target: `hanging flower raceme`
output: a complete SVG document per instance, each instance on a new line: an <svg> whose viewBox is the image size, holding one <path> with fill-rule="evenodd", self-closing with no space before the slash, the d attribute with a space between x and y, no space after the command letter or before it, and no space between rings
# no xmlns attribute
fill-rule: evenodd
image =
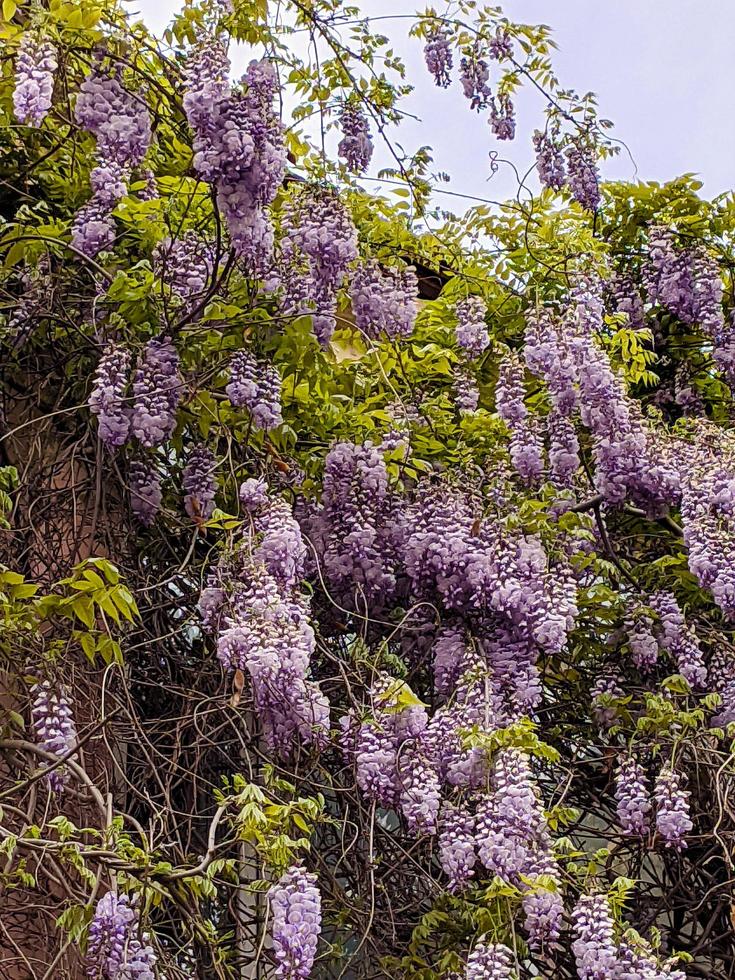
<svg viewBox="0 0 735 980"><path fill-rule="evenodd" d="M282 124L273 107L279 87L275 67L266 59L251 62L242 80L243 90L234 92L227 79L229 63L223 44L215 38L205 38L190 57L185 76L184 108L194 135L194 166L200 176L216 188L218 205L225 219L231 240L248 273L253 276L263 276L272 263L273 229L266 209L273 201L282 183L286 164L286 154Z"/></svg>
<svg viewBox="0 0 735 980"><path fill-rule="evenodd" d="M126 895L118 896L108 891L96 904L94 915L89 927L89 936L86 960L90 976L104 980L154 980L157 958L146 933L141 933L137 906Z"/></svg>
<svg viewBox="0 0 735 980"><path fill-rule="evenodd" d="M486 868L511 883L520 883L521 876L531 874L537 865L539 855L547 852L549 848L548 832L541 805L537 795L528 759L520 750L504 749L499 751L495 760L492 776L493 791L478 807L476 831L479 857Z"/></svg>
<svg viewBox="0 0 735 980"><path fill-rule="evenodd" d="M627 644L631 654L632 661L641 672L646 673L653 669L657 664L659 651L659 644L654 631L654 622L651 616L639 609L634 609L626 616L625 625L627 636Z"/></svg>
<svg viewBox="0 0 735 980"><path fill-rule="evenodd" d="M21 39L16 60L15 75L15 87L13 93L13 107L16 118L21 124L36 127L40 126L51 108L55 74L58 64L56 49L50 42L27 31Z"/></svg>
<svg viewBox="0 0 735 980"><path fill-rule="evenodd" d="M447 88L451 82L451 70L453 63L453 57L448 30L441 26L434 26L428 32L424 49L424 57L427 69L433 77L438 87Z"/></svg>
<svg viewBox="0 0 735 980"><path fill-rule="evenodd" d="M685 837L693 827L689 806L689 792L681 789L681 775L669 766L664 766L657 778L654 790L656 806L656 829L668 849L682 850L687 847Z"/></svg>
<svg viewBox="0 0 735 980"><path fill-rule="evenodd" d="M615 797L617 802L617 815L623 834L643 837L649 832L652 807L648 784L643 768L633 757L623 760L616 773Z"/></svg>
<svg viewBox="0 0 735 980"><path fill-rule="evenodd" d="M162 496L160 475L152 460L146 459L138 459L131 462L128 473L128 482L131 508L137 519L145 526L150 526L155 519L161 506Z"/></svg>
<svg viewBox="0 0 735 980"><path fill-rule="evenodd" d="M572 141L566 149L567 165L567 184L574 200L578 202L582 208L592 211L596 210L600 202L599 173L596 161L594 148L579 141Z"/></svg>
<svg viewBox="0 0 735 980"><path fill-rule="evenodd" d="M537 429L531 420L524 399L523 369L519 358L511 353L502 361L496 391L496 406L498 413L508 426L511 432L510 450L511 460L515 469L524 482L531 483L538 481L543 473L543 446Z"/></svg>
<svg viewBox="0 0 735 980"><path fill-rule="evenodd" d="M524 917L524 928L527 934L530 948L534 950L543 950L556 943L561 935L564 915L564 906L558 868L550 854L544 854L539 860L534 870L528 877L524 885L524 894L522 902Z"/></svg>
<svg viewBox="0 0 735 980"><path fill-rule="evenodd" d="M199 444L192 451L185 466L183 476L183 485L185 492L185 508L187 515L193 519L208 520L214 510L214 499L216 492L216 483L215 472L217 461L209 448Z"/></svg>
<svg viewBox="0 0 735 980"><path fill-rule="evenodd" d="M558 143L549 135L535 130L533 137L533 143L536 154L536 166L542 186L555 191L561 190L566 180L566 170L563 152Z"/></svg>
<svg viewBox="0 0 735 980"><path fill-rule="evenodd" d="M354 101L347 101L343 107L340 116L340 125L343 135L338 145L338 154L345 162L348 168L355 174L362 174L368 169L373 153L374 148L367 117L363 108L360 104Z"/></svg>
<svg viewBox="0 0 735 980"><path fill-rule="evenodd" d="M693 629L688 625L675 597L670 593L660 592L650 596L649 605L660 616L659 645L676 661L679 672L693 688L701 688L706 684L707 673L698 639Z"/></svg>
<svg viewBox="0 0 735 980"><path fill-rule="evenodd" d="M179 370L179 357L170 338L153 338L146 344L133 377L133 406L131 424L133 434L145 447L152 448L159 445L173 434L176 424L176 413L182 394L182 386Z"/></svg>
<svg viewBox="0 0 735 980"><path fill-rule="evenodd" d="M98 417L98 436L108 448L116 448L121 446L128 440L131 410L126 401L126 392L128 387L131 362L130 352L126 348L112 344L107 347L98 364L89 400L90 411Z"/></svg>
<svg viewBox="0 0 735 980"><path fill-rule="evenodd" d="M439 858L442 868L448 879L448 887L451 892L458 892L467 887L473 877L477 858L475 834L475 817L465 806L444 802L441 807L439 822Z"/></svg>
<svg viewBox="0 0 735 980"><path fill-rule="evenodd" d="M553 408L547 417L547 430L549 442L549 466L551 479L558 488L567 488L572 486L574 478L580 468L579 443L575 429L571 421Z"/></svg>
<svg viewBox="0 0 735 980"><path fill-rule="evenodd" d="M288 757L298 742L323 744L329 727L329 704L317 685L309 678L310 662L316 639L310 625L307 598L297 589L303 570L305 551L299 527L287 505L262 493L257 481L249 481L244 500L251 511L242 541L211 572L200 600L199 608L206 631L217 635L217 654L225 669L239 668L248 674L251 681L256 711L262 726L266 743L283 757Z"/></svg>
<svg viewBox="0 0 735 980"><path fill-rule="evenodd" d="M486 108L491 97L491 90L488 84L489 80L489 69L487 63L481 56L478 46L475 45L466 49L465 53L460 62L460 80L465 97L470 101L471 108L479 110Z"/></svg>
<svg viewBox="0 0 735 980"><path fill-rule="evenodd" d="M369 260L358 267L351 279L350 294L356 326L371 339L409 337L413 332L417 311L418 284L414 269L410 266L402 269L394 267L382 267L374 260Z"/></svg>
<svg viewBox="0 0 735 980"><path fill-rule="evenodd" d="M513 967L513 954L509 948L501 944L492 944L482 942L477 943L468 959L465 974L465 980L516 980L517 974Z"/></svg>
<svg viewBox="0 0 735 980"><path fill-rule="evenodd" d="M304 867L294 866L284 873L271 888L268 894L273 916L272 931L272 942L277 964L276 975L287 980L306 980L310 975L315 957L321 928L321 898L316 883L316 876L305 871Z"/></svg>
<svg viewBox="0 0 735 980"><path fill-rule="evenodd" d="M153 253L152 259L154 272L167 284L175 297L185 303L202 296L209 281L213 264L212 251L204 240L193 230L189 230L182 237L175 240L167 239L157 245Z"/></svg>
<svg viewBox="0 0 735 980"><path fill-rule="evenodd" d="M32 720L35 737L40 748L59 757L67 756L76 747L77 736L71 703L63 690L56 691L48 680L33 686ZM50 770L47 775L48 784L54 792L61 793L70 779L70 771L63 765ZM48 768L49 762L44 759L41 763L41 768Z"/></svg>
<svg viewBox="0 0 735 980"><path fill-rule="evenodd" d="M295 312L312 312L314 331L323 347L329 342L336 325L337 294L343 282L349 266L357 256L357 233L351 217L333 188L310 186L301 187L288 203L283 213L283 229L289 243L284 243L284 253L290 263L305 263L307 279L300 288L300 301L306 304L306 310L297 308ZM285 308L292 311L295 304L286 297ZM396 324L399 329L403 322L399 319Z"/></svg>
<svg viewBox="0 0 735 980"><path fill-rule="evenodd" d="M516 130L515 109L509 94L503 93L493 99L490 120L491 129L498 140L509 141L514 139Z"/></svg>
<svg viewBox="0 0 735 980"><path fill-rule="evenodd" d="M262 430L269 431L281 424L281 377L275 365L258 361L249 350L245 349L235 354L230 363L230 380L226 388L226 394L234 407L247 407L251 414L255 425Z"/></svg>
<svg viewBox="0 0 735 980"><path fill-rule="evenodd" d="M455 314L457 319L456 338L458 346L471 358L477 358L487 349L490 343L490 339L485 319L487 308L483 298L472 296L458 302L455 309Z"/></svg>
<svg viewBox="0 0 735 980"><path fill-rule="evenodd" d="M608 900L604 895L596 895L582 895L575 906L572 916L574 939L572 945L578 976L582 980L616 980L617 948L614 939L614 928Z"/></svg>
<svg viewBox="0 0 735 980"><path fill-rule="evenodd" d="M478 409L480 394L476 379L466 365L457 365L454 370L453 375L454 402L460 413L473 413Z"/></svg>
<svg viewBox="0 0 735 980"><path fill-rule="evenodd" d="M102 56L97 54L95 65L80 86L75 105L75 122L95 137L98 165L91 173L92 199L77 213L72 228L72 245L90 258L111 247L115 237L115 226L112 211L119 200L126 194L130 168L141 163L150 145L152 133L150 115L142 94L132 92L125 88L117 71L100 65Z"/></svg>
<svg viewBox="0 0 735 980"><path fill-rule="evenodd" d="M729 382L735 380L735 330L732 323L725 318L723 307L723 284L719 264L701 243L679 244L675 231L663 225L650 226L648 238L648 255L643 271L648 300L667 308L686 324L697 324L713 342L715 360Z"/></svg>

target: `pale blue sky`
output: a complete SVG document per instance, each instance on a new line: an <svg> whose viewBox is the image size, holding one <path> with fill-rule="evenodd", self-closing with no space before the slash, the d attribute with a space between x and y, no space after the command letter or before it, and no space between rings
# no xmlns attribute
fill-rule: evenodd
<svg viewBox="0 0 735 980"><path fill-rule="evenodd" d="M604 163L603 175L609 178L635 178L663 181L685 172L697 172L705 184L702 193L711 196L735 187L735 127L732 122L735 99L735 0L585 0L509 0L503 5L507 15L517 21L550 24L560 49L553 58L563 85L581 92L592 90L598 94L600 113L615 122L613 135L627 143L636 166L624 151L618 159ZM518 98L518 135L514 144L497 143L482 117L470 111L456 84L448 91L436 89L424 66L420 43L406 36L411 21L387 20L378 24L408 64L410 80L417 88L404 107L423 120L419 123L408 121L401 129L400 141L406 148L428 143L435 148L435 169L448 172L452 178L449 190L501 200L515 191L515 180L507 166L489 180L488 151L496 149L524 172L533 161L529 135L541 119L542 97L530 92ZM160 32L178 6L177 0L131 0L125 6L140 13L152 29ZM413 12L395 0L363 0L361 11L370 16ZM372 173L390 162L389 156L379 148ZM438 198L446 207L460 210L459 202Z"/></svg>

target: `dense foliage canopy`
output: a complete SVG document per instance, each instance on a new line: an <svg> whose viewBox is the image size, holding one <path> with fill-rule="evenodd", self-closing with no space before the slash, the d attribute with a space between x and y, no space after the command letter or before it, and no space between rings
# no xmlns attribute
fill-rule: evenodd
<svg viewBox="0 0 735 980"><path fill-rule="evenodd" d="M188 3L159 40L110 0L3 1L0 94L0 519L0 669L0 976L10 978L356 977L629 980L735 977L733 929L735 655L734 198L704 201L690 175L668 184L602 184L599 164L618 149L592 98L561 87L552 69L550 33L468 0L390 22L423 46L427 73L413 84L436 85L437 121L449 86L466 96L467 125L486 126L490 171L518 129L530 162L514 199L451 214L429 147L405 149L399 135L410 84L380 24L335 0L205 0ZM545 128L529 133L513 101L524 85L544 109ZM375 148L392 163L376 173ZM230 65L247 54L241 80Z"/></svg>

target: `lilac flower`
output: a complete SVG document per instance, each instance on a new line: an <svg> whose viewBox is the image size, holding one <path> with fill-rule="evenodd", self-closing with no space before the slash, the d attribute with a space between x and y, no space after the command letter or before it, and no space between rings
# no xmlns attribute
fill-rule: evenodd
<svg viewBox="0 0 735 980"><path fill-rule="evenodd" d="M665 766L660 772L655 785L654 794L656 805L656 828L666 847L678 850L686 848L685 836L693 827L689 809L689 792L681 789L681 776L669 766Z"/></svg>
<svg viewBox="0 0 735 980"><path fill-rule="evenodd" d="M34 695L32 707L32 716L33 728L38 745L46 751L60 757L68 755L76 746L77 736L71 704L63 690L55 691L49 681L44 681L31 688ZM59 766L48 773L47 777L50 788L57 793L62 793L70 777L69 770L64 766ZM47 768L48 764L45 760L41 763L41 768Z"/></svg>
<svg viewBox="0 0 735 980"><path fill-rule="evenodd" d="M343 135L338 145L338 155L345 160L348 168L355 174L362 174L368 169L374 149L367 118L361 105L356 102L346 102L340 114L340 124Z"/></svg>
<svg viewBox="0 0 735 980"><path fill-rule="evenodd" d="M468 959L464 980L513 980L517 976L513 968L513 954L509 948L501 944L490 944L480 940L476 945Z"/></svg>
<svg viewBox="0 0 735 980"><path fill-rule="evenodd" d="M442 868L449 880L449 891L458 892L465 888L473 876L476 862L475 821L473 816L465 806L444 802L441 808L439 822L439 858Z"/></svg>
<svg viewBox="0 0 735 980"><path fill-rule="evenodd" d="M98 434L103 443L110 448L117 448L127 442L130 426L130 411L125 402L125 396L129 381L131 358L130 352L126 348L113 345L109 345L99 361L89 401L90 411L98 417Z"/></svg>
<svg viewBox="0 0 735 980"><path fill-rule="evenodd" d="M275 975L286 980L305 980L311 973L321 929L321 899L314 874L308 873L300 866L294 866L284 873L268 894L273 916L272 935L273 947L278 964Z"/></svg>
<svg viewBox="0 0 735 980"><path fill-rule="evenodd" d="M150 460L133 460L130 465L128 475L131 509L139 521L145 526L151 526L160 508L162 497L160 478L159 472Z"/></svg>
<svg viewBox="0 0 735 980"><path fill-rule="evenodd" d="M691 627L687 624L684 616L673 594L660 591L651 596L649 605L661 617L659 643L662 649L669 653L676 660L679 672L693 688L701 688L706 684L707 673L698 639Z"/></svg>
<svg viewBox="0 0 735 980"><path fill-rule="evenodd" d="M370 338L377 339L383 335L391 339L411 336L417 312L418 282L413 268L382 267L372 259L358 267L353 276L350 288L350 295L356 326Z"/></svg>
<svg viewBox="0 0 735 980"><path fill-rule="evenodd" d="M453 62L448 30L440 26L434 26L428 34L424 48L424 56L427 68L430 73L434 78L436 85L443 88L447 88L451 82L450 74Z"/></svg>
<svg viewBox="0 0 735 980"><path fill-rule="evenodd" d="M206 520L211 516L214 509L214 499L216 492L216 481L214 473L217 464L213 453L205 446L199 445L194 447L187 461L183 475L183 485L186 493L185 500L185 509L188 517Z"/></svg>
<svg viewBox="0 0 735 980"><path fill-rule="evenodd" d="M644 770L633 757L623 760L618 769L616 776L615 796L617 801L617 817L623 832L628 835L645 836L650 828L650 819L652 808L648 786Z"/></svg>
<svg viewBox="0 0 735 980"><path fill-rule="evenodd" d="M567 181L572 196L584 209L592 211L596 210L600 202L599 175L593 148L577 141L571 143L566 149L567 163Z"/></svg>
<svg viewBox="0 0 735 980"><path fill-rule="evenodd" d="M133 378L133 390L132 433L146 448L156 447L172 435L176 425L176 412L182 393L182 387L179 371L179 357L171 341L167 338L153 338L146 344Z"/></svg>
<svg viewBox="0 0 735 980"><path fill-rule="evenodd" d="M533 137L533 143L536 154L536 166L542 186L558 192L565 185L566 171L563 153L557 142L546 134L535 130Z"/></svg>
<svg viewBox="0 0 735 980"><path fill-rule="evenodd" d="M16 61L15 84L13 95L13 105L16 118L22 124L34 127L39 127L51 108L54 84L54 75L58 65L56 48L49 42L28 32L22 36Z"/></svg>
<svg viewBox="0 0 735 980"><path fill-rule="evenodd" d="M282 423L281 407L281 377L275 365L259 362L248 349L236 352L230 363L230 381L226 388L226 394L234 407L248 407L256 427L269 431Z"/></svg>
<svg viewBox="0 0 735 980"><path fill-rule="evenodd" d="M489 78L489 69L487 63L480 55L478 47L476 45L467 49L460 62L460 79L464 95L470 102L471 108L479 110L487 107L491 95L491 91L488 84Z"/></svg>
<svg viewBox="0 0 735 980"><path fill-rule="evenodd" d="M485 320L487 309L485 302L480 297L472 296L457 303L455 313L457 318L456 337L457 343L466 353L470 358L477 358L486 350L490 343L487 326Z"/></svg>
<svg viewBox="0 0 735 980"><path fill-rule="evenodd" d="M613 922L607 897L599 895L582 895L575 906L572 916L574 939L572 946L579 980L615 980L617 953L613 932Z"/></svg>
<svg viewBox="0 0 735 980"><path fill-rule="evenodd" d="M138 910L126 895L118 896L108 891L97 903L92 921L89 927L89 938L86 959L90 976L104 980L155 980L154 970L157 958L146 934L140 932Z"/></svg>

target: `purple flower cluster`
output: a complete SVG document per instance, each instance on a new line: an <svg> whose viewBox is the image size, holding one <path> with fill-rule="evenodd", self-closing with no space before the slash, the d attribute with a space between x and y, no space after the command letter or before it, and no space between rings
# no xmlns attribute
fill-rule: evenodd
<svg viewBox="0 0 735 980"><path fill-rule="evenodd" d="M58 66L57 51L50 42L27 31L22 37L16 58L15 79L15 86L13 94L13 106L16 119L22 124L38 128L51 108L54 84L54 75Z"/></svg>
<svg viewBox="0 0 735 980"><path fill-rule="evenodd" d="M599 173L596 161L594 148L579 141L573 141L566 147L567 169L567 184L573 198L585 210L595 211L600 203Z"/></svg>
<svg viewBox="0 0 735 980"><path fill-rule="evenodd" d="M561 933L564 914L564 907L558 871L555 861L547 855L539 861L537 867L527 880L534 884L525 883L522 904L524 915L524 926L531 949L542 950L557 942Z"/></svg>
<svg viewBox="0 0 735 980"><path fill-rule="evenodd" d="M112 212L116 204L126 194L130 168L141 163L149 147L152 135L150 114L142 96L126 89L115 70L102 68L99 59L80 87L75 108L75 122L97 139L96 153L98 164L91 174L92 198L78 213L72 226L72 244L90 258L111 247L116 234Z"/></svg>
<svg viewBox="0 0 735 980"><path fill-rule="evenodd" d="M467 963L464 980L514 980L515 972L513 968L514 959L511 950L503 944L492 944L481 941L477 943L469 957Z"/></svg>
<svg viewBox="0 0 735 980"><path fill-rule="evenodd" d="M477 858L475 834L475 817L466 806L453 804L447 801L442 804L440 814L438 840L440 865L449 880L448 887L451 892L458 892L466 888L473 876Z"/></svg>
<svg viewBox="0 0 735 980"><path fill-rule="evenodd" d="M457 365L454 370L454 400L458 410L463 413L471 413L477 410L479 403L480 395L476 380L467 365Z"/></svg>
<svg viewBox="0 0 735 980"><path fill-rule="evenodd" d="M176 240L167 239L156 246L152 256L154 272L168 285L174 296L183 301L188 301L202 296L207 286L213 265L212 251L204 240L193 230L189 230L180 238Z"/></svg>
<svg viewBox="0 0 735 980"><path fill-rule="evenodd" d="M149 111L142 97L126 89L115 71L104 69L97 64L81 84L75 105L75 120L79 126L91 133L97 139L97 157L101 164L117 164L123 168L141 164L151 142L151 123Z"/></svg>
<svg viewBox="0 0 735 980"><path fill-rule="evenodd" d="M511 462L524 483L531 484L540 480L544 469L543 448L538 432L532 423L524 399L523 367L518 357L514 354L509 354L501 364L496 390L496 407L499 415L506 423L511 431L510 448Z"/></svg>
<svg viewBox="0 0 735 980"><path fill-rule="evenodd" d="M113 344L107 348L99 361L89 399L89 409L98 419L98 435L107 447L113 449L121 446L127 441L130 428L130 409L126 403L126 391L128 386L131 363L131 355L127 349Z"/></svg>
<svg viewBox="0 0 735 980"><path fill-rule="evenodd" d="M156 447L173 434L176 424L176 413L182 394L182 384L179 372L179 357L170 338L153 338L147 343L139 360L133 378L133 404L131 427L134 436L147 448Z"/></svg>
<svg viewBox="0 0 735 980"><path fill-rule="evenodd" d="M673 969L668 965L662 967L648 944L634 946L623 937L619 945L617 969L615 975L615 980L687 980L684 971Z"/></svg>
<svg viewBox="0 0 735 980"><path fill-rule="evenodd" d="M155 980L154 970L157 958L146 934L140 931L138 910L126 895L118 896L108 891L96 904L94 915L89 927L89 937L86 959L89 975L100 980Z"/></svg>
<svg viewBox="0 0 735 980"><path fill-rule="evenodd" d="M650 828L650 819L652 808L647 780L643 768L633 757L622 760L616 775L615 797L617 802L617 815L624 834L645 837Z"/></svg>
<svg viewBox="0 0 735 980"><path fill-rule="evenodd" d="M471 358L477 358L488 348L490 341L487 325L485 320L487 308L483 299L476 296L471 296L458 302L455 308L455 314L457 319L456 336L457 345Z"/></svg>
<svg viewBox="0 0 735 980"><path fill-rule="evenodd" d="M273 365L257 360L249 350L243 349L234 355L230 363L230 380L226 388L226 394L234 407L247 407L253 417L253 422L258 428L269 431L281 424L281 378L277 368Z"/></svg>
<svg viewBox="0 0 735 980"><path fill-rule="evenodd" d="M131 509L138 520L145 526L151 526L160 508L162 498L160 474L151 460L147 459L140 459L131 461L128 473L128 480Z"/></svg>
<svg viewBox="0 0 735 980"><path fill-rule="evenodd" d="M217 461L209 448L202 445L196 445L190 454L186 463L183 474L183 485L185 492L185 510L188 516L194 519L208 520L214 510L214 500L216 492L216 483L215 472Z"/></svg>
<svg viewBox="0 0 735 980"><path fill-rule="evenodd" d="M470 101L471 108L479 110L486 108L491 97L491 90L488 84L489 80L489 70L487 62L482 58L478 47L475 45L467 48L460 62L460 80L465 97Z"/></svg>
<svg viewBox="0 0 735 980"><path fill-rule="evenodd" d="M34 733L39 747L59 757L67 756L76 746L77 736L71 704L63 691L56 691L47 680L33 686L32 720ZM48 773L47 777L50 788L57 793L61 793L71 777L69 771L65 766L59 766ZM41 764L41 768L47 768L49 763L44 760Z"/></svg>
<svg viewBox="0 0 735 980"><path fill-rule="evenodd" d="M513 58L513 50L511 36L507 28L499 24L497 24L494 37L490 41L488 47L489 53L492 59L497 60L504 60Z"/></svg>
<svg viewBox="0 0 735 980"><path fill-rule="evenodd" d="M693 688L702 688L706 684L707 673L698 639L693 629L688 625L675 597L671 593L659 592L651 596L649 606L660 616L660 622L658 639L660 648L669 654L676 661L679 672Z"/></svg>
<svg viewBox="0 0 735 980"><path fill-rule="evenodd" d="M271 888L268 894L273 916L272 933L273 948L277 962L276 976L288 980L306 980L311 973L321 929L321 898L316 882L316 876L297 865L287 870Z"/></svg>
<svg viewBox="0 0 735 980"><path fill-rule="evenodd" d="M361 594L369 601L387 600L392 595L395 583L391 550L382 531L389 518L388 481L386 464L382 454L370 443L361 447L345 442L332 447L326 457L323 481L322 504L314 519L311 537L319 552L321 564L335 594L346 603L354 603Z"/></svg>
<svg viewBox="0 0 735 980"><path fill-rule="evenodd" d="M200 601L200 610L206 631L217 634L217 654L225 668L246 670L251 680L255 705L267 745L287 758L298 741L322 744L329 727L329 704L315 683L309 679L310 661L315 645L315 637L309 622L308 602L297 586L303 574L305 550L299 526L286 503L254 491L251 482L246 495L251 511L250 524L231 554L226 554L210 575Z"/></svg>
<svg viewBox="0 0 735 980"><path fill-rule="evenodd" d="M549 442L549 466L551 478L555 485L560 488L567 488L573 486L574 478L580 467L579 442L574 426L570 420L553 407L547 418L547 430Z"/></svg>
<svg viewBox="0 0 735 980"><path fill-rule="evenodd" d="M506 93L502 93L493 100L489 122L493 133L500 140L509 141L514 139L516 131L515 109L510 96Z"/></svg>
<svg viewBox="0 0 735 980"><path fill-rule="evenodd" d="M701 243L679 246L674 231L662 225L651 225L648 238L648 256L644 271L644 279L649 301L666 307L686 324L699 324L706 335L712 339L715 349L715 360L729 381L735 380L735 331L732 324L726 321L723 310L723 281L718 264Z"/></svg>
<svg viewBox="0 0 735 980"><path fill-rule="evenodd" d="M340 124L343 135L337 149L339 157L344 160L349 170L356 174L362 174L368 169L373 153L374 148L367 117L362 106L357 101L349 101L343 106L340 116Z"/></svg>
<svg viewBox="0 0 735 980"><path fill-rule="evenodd" d="M613 921L608 901L604 895L595 895L582 895L575 906L572 916L574 939L572 945L578 976L582 980L616 980L617 949L614 939Z"/></svg>
<svg viewBox="0 0 735 980"><path fill-rule="evenodd" d="M650 616L638 609L634 609L626 618L625 625L627 636L627 642L633 662L640 671L645 673L651 670L656 664L658 660L659 644L654 631L654 623Z"/></svg>
<svg viewBox="0 0 735 980"><path fill-rule="evenodd" d="M681 776L671 766L665 766L660 772L655 783L654 794L656 805L656 830L668 848L679 850L686 848L685 836L691 831L693 824L690 816L689 799L690 793L681 788Z"/></svg>
<svg viewBox="0 0 735 980"><path fill-rule="evenodd" d="M592 705L592 715L595 722L601 729L607 729L613 726L618 719L618 710L610 701L625 697L625 693L620 685L618 678L603 673L596 681L590 693Z"/></svg>
<svg viewBox="0 0 735 980"><path fill-rule="evenodd" d="M545 856L549 848L548 831L527 756L517 749L502 749L497 753L492 774L493 792L478 805L476 832L479 858L486 868L511 883L520 884L521 878L534 872L540 856Z"/></svg>
<svg viewBox="0 0 735 980"><path fill-rule="evenodd" d="M451 70L453 63L453 58L448 29L441 26L435 26L428 32L424 49L424 57L427 69L434 78L436 85L446 89L451 83Z"/></svg>
<svg viewBox="0 0 735 980"><path fill-rule="evenodd" d="M533 137L533 143L536 154L536 165L540 181L542 186L555 191L559 191L564 187L566 180L566 169L563 152L557 141L547 134L535 130Z"/></svg>
<svg viewBox="0 0 735 980"><path fill-rule="evenodd" d="M693 444L681 442L680 447L682 489L681 514L684 530L684 540L688 548L688 564L702 588L710 589L715 601L729 619L735 618L735 464L732 457L732 449L716 427L698 419L695 430L696 440Z"/></svg>
<svg viewBox="0 0 735 980"><path fill-rule="evenodd" d="M273 230L267 210L282 184L286 163L286 153L281 122L273 107L279 86L275 67L267 60L251 62L242 80L243 90L233 92L228 80L229 63L225 49L219 40L207 37L191 55L186 69L184 107L188 122L194 133L194 166L199 176L215 187L219 207L225 219L233 246L250 274L256 276L264 274L271 264L273 247Z"/></svg>
<svg viewBox="0 0 735 980"><path fill-rule="evenodd" d="M368 338L377 339L383 336L391 340L401 337L409 337L413 332L417 311L418 285L414 267L382 267L375 260L368 260L357 268L351 280L350 297L356 325Z"/></svg>
<svg viewBox="0 0 735 980"><path fill-rule="evenodd" d="M349 265L357 258L357 233L351 218L336 191L331 188L307 185L298 188L284 210L283 225L285 236L282 246L284 269L281 277L284 288L282 307L285 313L301 315L312 312L314 332L323 347L328 344L336 325L337 293L343 282ZM404 290L410 289L409 277L402 284L399 273L386 274L379 306L380 311L395 318L393 330L405 329L407 315L401 304Z"/></svg>

